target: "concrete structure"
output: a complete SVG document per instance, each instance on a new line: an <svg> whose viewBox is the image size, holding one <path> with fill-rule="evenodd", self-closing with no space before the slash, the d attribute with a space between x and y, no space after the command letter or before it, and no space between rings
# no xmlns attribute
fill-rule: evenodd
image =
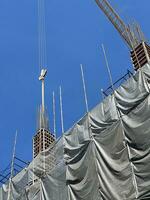
<svg viewBox="0 0 150 200"><path fill-rule="evenodd" d="M33 138L33 156L34 158L41 152L45 150L53 143L54 143L55 139L55 136L54 135L49 132L51 131L44 129L46 128L42 128L38 130L36 134Z"/></svg>

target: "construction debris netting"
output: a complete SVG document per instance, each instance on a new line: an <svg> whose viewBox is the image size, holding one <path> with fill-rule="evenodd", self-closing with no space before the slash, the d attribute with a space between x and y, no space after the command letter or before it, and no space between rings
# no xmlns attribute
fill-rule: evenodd
<svg viewBox="0 0 150 200"><path fill-rule="evenodd" d="M90 112L86 115L77 123L60 139L48 150L37 156L28 167L21 172L0 189L0 200L58 200L133 200L138 199L143 200L150 199L150 94L150 65L147 64L137 72L134 76L129 79L112 94L105 99L102 103L98 105Z"/></svg>

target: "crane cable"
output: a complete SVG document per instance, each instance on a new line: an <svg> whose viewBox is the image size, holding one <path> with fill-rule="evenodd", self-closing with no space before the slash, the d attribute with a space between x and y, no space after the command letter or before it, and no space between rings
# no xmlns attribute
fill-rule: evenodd
<svg viewBox="0 0 150 200"><path fill-rule="evenodd" d="M46 33L45 12L45 0L38 0L38 46L39 62L39 72L40 72L42 68L46 68L47 66L47 59L46 42Z"/></svg>

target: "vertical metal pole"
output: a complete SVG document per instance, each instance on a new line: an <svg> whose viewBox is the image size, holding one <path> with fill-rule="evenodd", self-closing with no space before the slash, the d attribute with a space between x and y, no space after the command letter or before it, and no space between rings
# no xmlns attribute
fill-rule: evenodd
<svg viewBox="0 0 150 200"><path fill-rule="evenodd" d="M105 49L103 44L102 43L102 48L104 56L107 69L109 75L110 83L112 87L114 93L114 87L112 78L111 74L111 70L110 70L107 58Z"/></svg>
<svg viewBox="0 0 150 200"><path fill-rule="evenodd" d="M14 171L14 164L15 154L16 148L17 136L18 132L17 134L17 129L16 132L14 145L12 158L11 169L11 178L12 178L14 174L13 175Z"/></svg>
<svg viewBox="0 0 150 200"><path fill-rule="evenodd" d="M41 136L41 142L43 139L43 150L41 152L43 151L43 165L44 175L46 172L46 161L45 163L46 160L45 155L46 157L45 150L46 152L45 143L45 129L43 132L43 137L41 133L40 132ZM42 148L41 147L41 149L42 149Z"/></svg>
<svg viewBox="0 0 150 200"><path fill-rule="evenodd" d="M108 71L110 82L113 92L115 92L113 83L111 74L111 70L110 70L107 58L104 46L102 43L102 47L103 51L106 64L106 66ZM119 109L117 108L117 104L115 94L114 95L115 103L116 107L116 111L119 119L121 119L121 115Z"/></svg>
<svg viewBox="0 0 150 200"><path fill-rule="evenodd" d="M44 77L42 80L42 108L43 114L45 110L44 99Z"/></svg>
<svg viewBox="0 0 150 200"><path fill-rule="evenodd" d="M87 114L89 110L88 107L88 103L86 91L85 81L84 76L83 68L82 64L80 64L81 70L82 79L84 92L85 103L86 109Z"/></svg>
<svg viewBox="0 0 150 200"><path fill-rule="evenodd" d="M40 185L40 200L42 200L42 182L41 178L39 179Z"/></svg>
<svg viewBox="0 0 150 200"><path fill-rule="evenodd" d="M33 171L32 182L33 185L34 183L34 178L35 180L34 171L34 137L33 140L33 163L32 167Z"/></svg>
<svg viewBox="0 0 150 200"><path fill-rule="evenodd" d="M10 200L11 188L11 183L14 173L14 167L15 153L16 149L17 135L18 134L17 131L16 131L14 144L12 156L11 167L11 172L9 182L8 195L7 200Z"/></svg>
<svg viewBox="0 0 150 200"><path fill-rule="evenodd" d="M41 146L41 151L43 151L43 153L44 151L43 156L43 169L45 175L46 172L46 165L45 160L46 162L45 158L45 149L46 151L45 144L45 129L43 132L43 136L41 133L42 130L40 130L40 132L41 142L43 139L43 150L42 149L42 148ZM43 122L44 128L46 125L45 122L46 124L45 117L45 110L44 95L45 95L44 92L44 77L42 80L42 114L43 120L42 118Z"/></svg>
<svg viewBox="0 0 150 200"><path fill-rule="evenodd" d="M62 99L62 90L60 85L59 89L60 97L60 107L61 119L61 123L62 133L64 133L64 125L63 112Z"/></svg>
<svg viewBox="0 0 150 200"><path fill-rule="evenodd" d="M54 131L53 129L55 137L56 139L56 116L55 103L55 94L53 90L53 125Z"/></svg>

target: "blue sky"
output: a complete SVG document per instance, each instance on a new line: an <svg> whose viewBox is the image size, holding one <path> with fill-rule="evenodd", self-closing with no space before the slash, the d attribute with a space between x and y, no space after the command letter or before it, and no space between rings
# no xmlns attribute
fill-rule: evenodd
<svg viewBox="0 0 150 200"><path fill-rule="evenodd" d="M49 0L45 0L46 4L46 29L47 41L48 71L46 82L46 90L45 99L50 118L50 125L53 131L52 116L52 92L55 90L57 111L57 136L61 134L60 128L59 95L58 86L62 85L63 95L64 122L65 130L70 128L77 120L83 116L86 111L84 100L80 69L80 63L82 63L84 68L87 90L89 108L92 109L95 105L101 101L100 89L109 87L109 81L100 44L104 43L107 53L112 75L114 81L124 74L125 74L127 69L132 69L128 49L116 31L97 6L94 1L88 0L67 0L63 1ZM0 82L0 170L4 168L10 162L16 128L18 131L18 137L16 153L18 157L27 161L32 159L32 137L35 133L36 129L36 113L37 107L41 102L41 86L38 80L39 71L38 62L38 43L37 12L37 0L0 0L0 69L1 73ZM135 0L128 0L124 1L118 0L111 0L112 3L126 21L130 21L134 19L139 22L147 38L150 38L149 23L148 12L149 14L150 0L139 1Z"/></svg>

